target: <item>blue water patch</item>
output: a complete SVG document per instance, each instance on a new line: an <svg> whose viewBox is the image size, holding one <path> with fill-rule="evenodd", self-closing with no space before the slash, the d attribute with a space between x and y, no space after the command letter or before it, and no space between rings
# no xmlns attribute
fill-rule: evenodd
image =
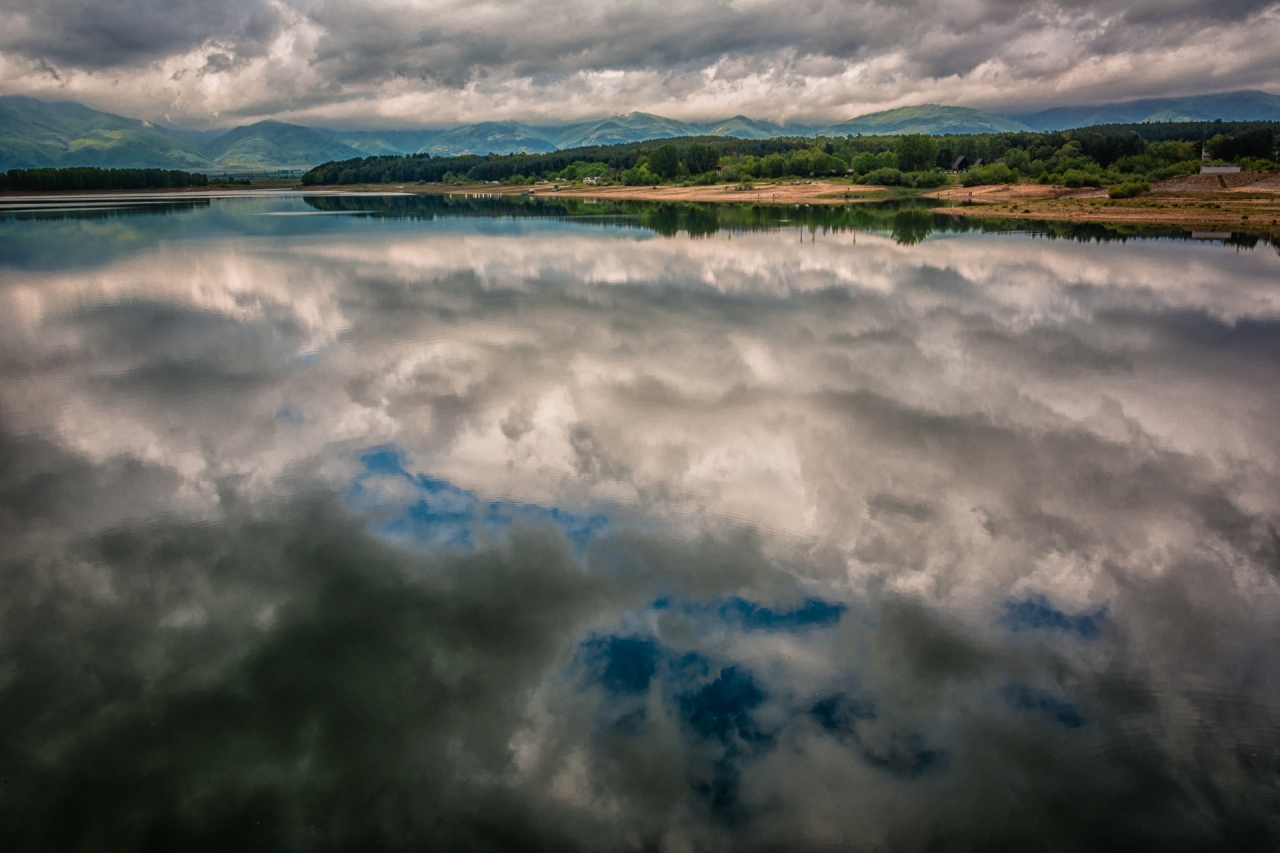
<svg viewBox="0 0 1280 853"><path fill-rule="evenodd" d="M694 652L688 652L668 662L667 670L673 681L682 682L695 681L708 677L710 670L710 663L708 659Z"/></svg>
<svg viewBox="0 0 1280 853"><path fill-rule="evenodd" d="M276 419L284 423L291 425L300 425L305 422L305 418L302 413L286 405L281 407L276 414Z"/></svg>
<svg viewBox="0 0 1280 853"><path fill-rule="evenodd" d="M927 747L919 734L912 732L894 732L889 736L887 744L871 745L859 729L861 724L875 722L878 718L876 706L870 699L854 697L842 693L823 698L810 708L809 715L823 730L849 745L871 766L895 776L911 779L920 777L928 772L945 770L949 765L949 753L945 750Z"/></svg>
<svg viewBox="0 0 1280 853"><path fill-rule="evenodd" d="M764 702L766 695L756 684L751 675L732 666L720 670L718 678L702 687L679 697L679 706L684 720L690 729L704 738L715 738L727 745L735 739L750 744L765 744L772 738L756 726L751 712Z"/></svg>
<svg viewBox="0 0 1280 853"><path fill-rule="evenodd" d="M358 510L382 509L373 527L373 533L446 547L474 549L474 532L495 534L519 525L534 527L551 523L560 529L564 536L580 548L610 527L609 517L605 513L578 514L563 509L509 501L484 501L475 492L461 488L445 480L411 472L405 468L403 454L394 446L386 445L368 449L359 456L361 471L354 477L346 496L347 505ZM412 485L412 496L382 500L374 486L379 478L397 479ZM396 510L388 516L387 509Z"/></svg>
<svg viewBox="0 0 1280 853"><path fill-rule="evenodd" d="M832 733L843 734L853 733L856 722L862 720L873 721L877 719L876 707L872 701L863 699L852 699L842 694L838 694L819 701L811 708L810 713L823 728Z"/></svg>
<svg viewBox="0 0 1280 853"><path fill-rule="evenodd" d="M399 475L412 478L410 474L405 470L400 452L392 446L386 446L379 448L373 449L361 454L360 459L365 474L386 474Z"/></svg>
<svg viewBox="0 0 1280 853"><path fill-rule="evenodd" d="M848 607L842 603L833 603L814 598L806 599L800 607L787 611L774 610L740 598L732 598L720 606L720 613L726 620L734 621L749 629L792 631L810 627L829 626L837 623Z"/></svg>
<svg viewBox="0 0 1280 853"><path fill-rule="evenodd" d="M712 762L709 780L695 784L694 789L706 798L713 811L724 818L737 803L741 772L736 762L728 757Z"/></svg>
<svg viewBox="0 0 1280 853"><path fill-rule="evenodd" d="M1082 726L1085 720L1073 703L1045 691L1036 689L1024 684L1013 683L1006 686L1001 693L1014 709L1021 711L1048 715L1065 728L1074 729Z"/></svg>
<svg viewBox="0 0 1280 853"><path fill-rule="evenodd" d="M1109 616L1106 606L1085 614L1071 615L1057 609L1043 596L1032 596L1022 601L1006 602L1000 622L1011 631L1034 630L1054 630L1074 633L1085 639L1095 639L1101 635L1102 627Z"/></svg>
<svg viewBox="0 0 1280 853"><path fill-rule="evenodd" d="M601 709L607 730L624 735L642 735L647 722L647 697L654 682L662 684L661 696L678 718L685 736L698 744L703 760L689 784L722 819L736 802L740 776L740 764L772 746L775 738L756 721L755 712L767 699L767 693L748 671L732 665L723 667L711 678L711 660L696 652L677 652L649 636L595 636L581 645L578 660L588 679L604 687L609 697Z"/></svg>
<svg viewBox="0 0 1280 853"><path fill-rule="evenodd" d="M662 651L654 640L647 638L621 637L608 637L589 640L583 647L584 655L590 666L596 671L599 681L608 689L616 693L630 693L635 694L647 692L651 681L657 671L658 663L662 656Z"/></svg>
<svg viewBox="0 0 1280 853"><path fill-rule="evenodd" d="M837 624L848 608L846 604L807 597L800 606L791 610L775 610L738 597L734 597L707 604L681 602L666 598L659 598L650 605L653 610L674 611L693 616L714 616L723 621L746 630L785 631L797 631L809 628L827 627Z"/></svg>
<svg viewBox="0 0 1280 853"><path fill-rule="evenodd" d="M678 697L677 703L685 729L708 743L716 744L720 755L710 763L709 778L695 784L694 789L705 798L712 811L722 819L732 819L732 811L738 800L742 762L773 746L775 736L763 730L756 720L753 712L763 704L767 696L750 673L732 665L721 669L716 679Z"/></svg>

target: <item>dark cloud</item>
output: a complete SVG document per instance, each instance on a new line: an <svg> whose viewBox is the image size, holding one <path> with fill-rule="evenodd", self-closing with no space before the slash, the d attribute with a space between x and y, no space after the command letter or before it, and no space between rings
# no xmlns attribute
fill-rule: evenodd
<svg viewBox="0 0 1280 853"><path fill-rule="evenodd" d="M59 66L93 70L133 67L195 49L212 40L223 46L223 52L214 55L226 58L229 54L242 58L258 56L281 30L282 20L278 7L267 0L231 0L227 2L206 3L189 0L156 2L152 0L95 0L89 3L46 0L35 2L0 2L0 19L5 22L5 35L0 36L0 49L21 56L51 62Z"/></svg>
<svg viewBox="0 0 1280 853"><path fill-rule="evenodd" d="M422 220L322 216L293 199L235 202L112 221L50 219L0 222L13 246L0 289L0 841L6 849L844 849L1273 849L1277 838L1276 507L1274 253L1181 242L1078 243L965 233L904 245L878 234L741 232L669 239L612 220L458 219L424 202Z"/></svg>
<svg viewBox="0 0 1280 853"><path fill-rule="evenodd" d="M333 64L341 80L379 79L388 75L415 77L453 86L495 74L534 78L608 69L675 71L701 68L728 58L754 55L772 57L784 51L795 57L826 57L847 62L902 52L912 60L920 74L933 78L967 73L992 58L1018 63L1008 50L1019 38L1062 28L1064 19L1077 25L1076 35L1091 52L1130 50L1166 31L1188 39L1187 25L1209 22L1244 23L1276 4L1250 1L1216 7L1193 3L1130 8L1125 4L1090 4L1080 7L1017 3L943 4L834 3L812 0L798 4L733 4L716 2L670 5L624 2L604 4L502 5L479 11L462 7L422 8L395 6L376 9L345 4L324 4L310 14L326 31L317 55L320 62Z"/></svg>
<svg viewBox="0 0 1280 853"><path fill-rule="evenodd" d="M505 744L522 711L522 696L564 647L568 631L596 597L561 546L535 534L512 543L521 555L492 553L454 563L413 565L319 509L288 524L159 529L150 535L118 534L84 542L78 555L108 573L117 600L104 610L88 610L65 588L42 595L42 605L7 619L5 707L5 836L17 847L134 849L153 844L215 849L229 843L266 849L298 844L346 849L380 840L385 847L404 847L432 836L441 849L563 844L560 832L484 779L504 773L509 759ZM52 740L63 744L54 763L40 754ZM270 626L253 617L271 611Z"/></svg>
<svg viewBox="0 0 1280 853"><path fill-rule="evenodd" d="M924 99L993 106L1044 103L1050 95L1024 89L1034 84L1067 99L1116 99L1275 84L1275 64L1267 50L1249 48L1246 33L1272 19L1276 3L1251 0L1217 3L1049 2L843 3L830 0L657 3L623 0L557 3L353 3L244 0L214 4L105 0L86 3L0 3L0 51L41 65L58 82L75 70L101 72L112 81L144 74L143 65L197 52L163 84L165 108L248 116L296 113L384 114L385 99L406 97L445 115L407 116L415 124L456 121L464 110L472 119L513 117L576 118L692 100L696 112L746 109L762 114L839 118L850 106ZM1117 70L1155 52L1211 50L1214 44L1232 52L1231 69L1162 67L1155 77ZM200 78L212 74L238 78L236 94L201 89ZM1113 61L1118 65L1082 70L1083 63ZM623 99L607 108L591 106L600 98Z"/></svg>

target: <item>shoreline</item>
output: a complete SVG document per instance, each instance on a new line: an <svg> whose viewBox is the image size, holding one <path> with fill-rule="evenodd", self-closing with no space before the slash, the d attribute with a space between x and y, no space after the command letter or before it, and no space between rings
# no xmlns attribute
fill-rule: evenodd
<svg viewBox="0 0 1280 853"><path fill-rule="evenodd" d="M562 186L557 190L551 185L520 186L416 184L391 185L394 191L403 193L548 199L553 198L606 201L632 201L783 205L843 205L907 199L935 200L955 205L930 208L932 213L1016 221L1059 221L1110 226L1169 226L1195 230L1221 230L1225 228L1280 237L1280 180L1268 180L1277 187L1252 191L1250 186L1209 190L1177 188L1175 179L1132 199L1109 199L1106 189L1030 184L967 187L951 186L929 191L915 192L901 188L827 182L762 184L749 191L738 191L734 185L634 187L620 186ZM353 185L352 190L373 191L372 185Z"/></svg>
<svg viewBox="0 0 1280 853"><path fill-rule="evenodd" d="M748 190L741 190L737 184L720 184L697 186L635 186L613 185L605 186L565 185L546 184L521 186L417 184L394 185L398 191L417 194L484 195L539 199L558 198L587 199L609 201L635 201L752 204L808 204L837 205L886 201L896 197L895 188L823 181L759 184Z"/></svg>
<svg viewBox="0 0 1280 853"><path fill-rule="evenodd" d="M34 193L28 191L0 192L0 210L7 205L31 203L138 200L207 199L215 198L279 196L293 193L299 189L297 185L220 188L162 188L107 190L54 191ZM370 191L351 191L326 187L306 191L310 195L403 195L408 193L394 190Z"/></svg>
<svg viewBox="0 0 1280 853"><path fill-rule="evenodd" d="M1117 226L1169 226L1195 230L1220 230L1224 228L1280 236L1280 182L1267 178L1265 189L1247 186L1206 190L1182 186L1175 179L1155 185L1150 191L1130 199L1110 199L1105 189L1088 188L1074 189L1043 185L1008 185L965 188L951 187L925 194L925 198L959 203L955 206L933 208L933 212L949 215L1022 221L1056 221Z"/></svg>
<svg viewBox="0 0 1280 853"><path fill-rule="evenodd" d="M952 204L930 208L936 214L1014 221L1055 221L1117 226L1160 226L1213 230L1229 229L1280 237L1280 177L1270 177L1253 186L1210 189L1177 185L1177 179L1158 184L1150 191L1131 199L1109 199L1105 189L1026 184L967 187L951 186L919 193L899 188L821 181L760 184L748 191L731 184L650 187L561 185L499 186L484 184L420 184L285 186L108 190L38 193L0 191L0 208L60 202L104 202L248 197L291 194L322 195L431 195L645 202L833 206L907 199L933 200Z"/></svg>

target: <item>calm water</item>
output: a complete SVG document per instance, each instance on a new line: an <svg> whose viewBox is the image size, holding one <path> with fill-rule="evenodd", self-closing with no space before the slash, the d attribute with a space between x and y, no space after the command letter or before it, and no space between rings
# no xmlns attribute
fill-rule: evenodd
<svg viewBox="0 0 1280 853"><path fill-rule="evenodd" d="M0 838L4 850L1143 850L1276 850L1280 824L1280 254L1257 240L958 222L917 208L747 209L294 196L0 211Z"/></svg>

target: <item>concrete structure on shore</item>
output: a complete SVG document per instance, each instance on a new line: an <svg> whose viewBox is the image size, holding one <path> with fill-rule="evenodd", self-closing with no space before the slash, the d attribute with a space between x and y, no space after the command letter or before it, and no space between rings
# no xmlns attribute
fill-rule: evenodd
<svg viewBox="0 0 1280 853"><path fill-rule="evenodd" d="M1200 174L1226 174L1239 173L1242 168L1238 165L1233 165L1229 164L1223 165L1203 164L1200 169Z"/></svg>

